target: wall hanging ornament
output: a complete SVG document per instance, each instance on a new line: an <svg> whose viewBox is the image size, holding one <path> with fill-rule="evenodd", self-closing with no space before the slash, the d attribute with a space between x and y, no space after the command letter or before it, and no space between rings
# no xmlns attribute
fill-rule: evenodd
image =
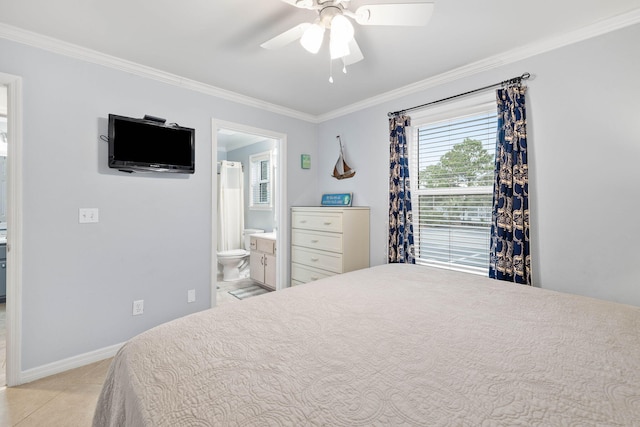
<svg viewBox="0 0 640 427"><path fill-rule="evenodd" d="M354 176L356 172L345 162L343 151L343 147L340 136L336 136L339 143L340 149L340 154L338 160L335 165L331 176L339 180L350 178Z"/></svg>

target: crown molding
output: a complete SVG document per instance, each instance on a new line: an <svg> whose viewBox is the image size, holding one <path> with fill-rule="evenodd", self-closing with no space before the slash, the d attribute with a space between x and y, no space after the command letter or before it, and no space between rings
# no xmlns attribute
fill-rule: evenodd
<svg viewBox="0 0 640 427"><path fill-rule="evenodd" d="M543 39L457 68L424 80L419 81L378 95L316 117L317 122L322 122L352 113L422 91L448 83L486 71L522 60L572 44L636 24L640 22L640 7L629 12L596 22L588 26L560 35Z"/></svg>
<svg viewBox="0 0 640 427"><path fill-rule="evenodd" d="M551 37L522 46L405 86L380 94L321 115L312 115L186 78L66 42L6 24L0 22L0 37L63 55L115 69L234 102L278 114L313 123L319 123L435 87L534 56L636 24L640 22L640 7L626 13L596 22L588 26L560 35Z"/></svg>
<svg viewBox="0 0 640 427"><path fill-rule="evenodd" d="M316 116L270 103L259 99L250 97L231 91L189 79L130 61L40 34L6 24L0 22L0 37L69 57L104 66L161 82L209 95L248 106L310 122L317 123Z"/></svg>

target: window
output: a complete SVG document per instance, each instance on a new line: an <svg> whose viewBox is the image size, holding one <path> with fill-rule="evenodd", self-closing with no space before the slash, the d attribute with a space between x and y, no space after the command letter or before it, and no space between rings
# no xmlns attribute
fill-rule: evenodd
<svg viewBox="0 0 640 427"><path fill-rule="evenodd" d="M271 209L272 207L271 152L265 152L250 156L250 209Z"/></svg>
<svg viewBox="0 0 640 427"><path fill-rule="evenodd" d="M413 120L412 155L412 192L414 215L414 239L417 263L481 274L488 274L494 169L497 120L495 103L486 104L486 94L484 103L470 107L458 108L438 116L418 117Z"/></svg>

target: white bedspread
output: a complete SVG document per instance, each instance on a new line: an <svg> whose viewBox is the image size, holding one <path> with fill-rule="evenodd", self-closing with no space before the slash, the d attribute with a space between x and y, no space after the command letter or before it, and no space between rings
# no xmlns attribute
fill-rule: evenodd
<svg viewBox="0 0 640 427"><path fill-rule="evenodd" d="M640 308L501 282L465 274L407 265L383 265L248 299L184 317L141 334L126 344L114 359L96 410L94 426L211 426L215 425L336 426L404 425L443 426L640 426Z"/></svg>

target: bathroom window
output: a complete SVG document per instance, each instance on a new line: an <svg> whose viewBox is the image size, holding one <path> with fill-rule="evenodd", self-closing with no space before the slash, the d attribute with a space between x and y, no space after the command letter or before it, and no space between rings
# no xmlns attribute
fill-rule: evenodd
<svg viewBox="0 0 640 427"><path fill-rule="evenodd" d="M272 205L271 152L264 152L250 156L250 209L271 209Z"/></svg>

